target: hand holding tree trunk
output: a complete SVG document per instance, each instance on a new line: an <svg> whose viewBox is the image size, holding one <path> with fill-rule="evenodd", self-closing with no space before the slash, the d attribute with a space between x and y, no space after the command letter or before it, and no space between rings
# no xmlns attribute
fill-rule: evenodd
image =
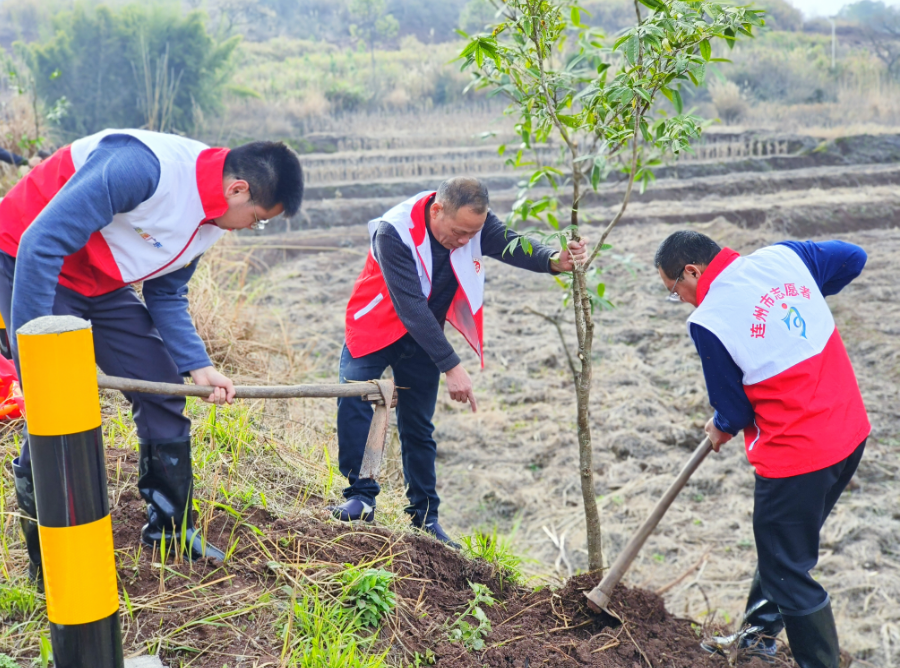
<svg viewBox="0 0 900 668"><path fill-rule="evenodd" d="M599 31L582 22L583 11L576 0L504 0L502 18L491 33L472 37L461 55L464 68L474 72L473 86L504 95L511 101L506 113L516 119L515 130L521 141L516 147L501 146L501 154L514 150L506 164L529 171L507 223L511 225L536 221L544 225L541 236L566 248L567 241L580 239L580 226L591 221L605 223L584 264L559 281L573 310L578 346L573 362L576 396L581 489L585 507L590 571L602 569L601 526L594 488L590 412L595 308L610 308L597 259L608 247L606 238L623 217L636 182L643 191L654 179L652 169L666 157L690 150L690 142L701 135L702 120L684 112L680 89L682 85L702 86L710 63L727 61L712 57L712 44L719 41L731 46L741 36L752 36L752 27L764 25L760 11L730 5L720 1L639 0L650 10L643 18L638 10L636 26L610 44ZM594 221L582 208L586 195L596 190L614 169L622 173L627 185L617 213L608 221ZM509 250L520 244L527 253L532 247L526 236L511 242ZM561 218L563 209L568 208L568 222Z"/></svg>

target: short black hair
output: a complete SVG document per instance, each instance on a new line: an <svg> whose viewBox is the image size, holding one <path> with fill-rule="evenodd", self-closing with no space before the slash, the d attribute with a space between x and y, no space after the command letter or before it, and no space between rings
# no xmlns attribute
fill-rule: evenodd
<svg viewBox="0 0 900 668"><path fill-rule="evenodd" d="M304 187L303 172L297 154L282 142L254 141L230 150L226 157L224 165L224 175L248 182L253 203L268 210L279 204L283 206L285 216L292 217L299 211L302 202Z"/></svg>
<svg viewBox="0 0 900 668"><path fill-rule="evenodd" d="M455 177L445 181L439 186L435 200L443 204L448 215L452 216L460 209L464 207L471 207L476 214L485 214L489 206L489 196L487 187L478 179L469 177Z"/></svg>
<svg viewBox="0 0 900 668"><path fill-rule="evenodd" d="M682 274L687 264L708 265L721 250L720 246L708 236L698 232L686 230L682 230L672 234L663 241L658 248L655 255L655 266L662 269L663 273L670 279L675 280Z"/></svg>

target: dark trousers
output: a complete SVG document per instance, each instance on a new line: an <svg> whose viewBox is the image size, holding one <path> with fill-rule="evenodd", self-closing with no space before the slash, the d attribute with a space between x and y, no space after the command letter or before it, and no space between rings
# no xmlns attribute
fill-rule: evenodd
<svg viewBox="0 0 900 668"><path fill-rule="evenodd" d="M782 614L799 616L811 614L825 606L829 600L827 592L808 572L817 564L821 528L857 469L867 443L865 439L851 455L837 464L815 472L778 479L756 477L753 523L759 562L759 570L763 591L767 599L777 604Z"/></svg>
<svg viewBox="0 0 900 668"><path fill-rule="evenodd" d="M53 315L71 315L91 321L97 365L105 374L168 383L182 383L183 379L162 340L146 307L132 287L125 287L99 297L86 297L58 284L53 307ZM125 395L131 404L138 437L143 440L184 440L190 437L190 420L184 416L185 398L135 393L129 393ZM0 253L0 313L7 324L11 322L11 302L15 260L4 253ZM20 465L30 468L30 454L27 436L23 441ZM17 361L17 352L13 344L14 357Z"/></svg>
<svg viewBox="0 0 900 668"><path fill-rule="evenodd" d="M404 475L409 503L406 512L413 516L413 522L420 525L426 520L437 519L439 498L436 492L436 444L433 436L434 426L432 422L440 379L440 371L424 350L408 334L396 342L377 352L354 359L345 345L340 359L340 382L373 380L380 378L387 367L391 367L397 387L406 389L398 389L397 422L400 440ZM357 498L373 506L380 487L374 479L358 479L374 408L359 398L340 398L338 402L338 416L339 468L350 484L343 492L345 499Z"/></svg>

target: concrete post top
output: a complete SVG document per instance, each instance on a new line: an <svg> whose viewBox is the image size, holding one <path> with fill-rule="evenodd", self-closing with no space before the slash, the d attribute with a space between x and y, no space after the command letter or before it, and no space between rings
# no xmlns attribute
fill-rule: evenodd
<svg viewBox="0 0 900 668"><path fill-rule="evenodd" d="M25 324L16 331L17 335L34 335L59 334L87 329L91 327L91 322L74 316L44 316L35 319Z"/></svg>
<svg viewBox="0 0 900 668"><path fill-rule="evenodd" d="M146 656L142 657L125 659L125 668L165 668L165 666L157 656Z"/></svg>

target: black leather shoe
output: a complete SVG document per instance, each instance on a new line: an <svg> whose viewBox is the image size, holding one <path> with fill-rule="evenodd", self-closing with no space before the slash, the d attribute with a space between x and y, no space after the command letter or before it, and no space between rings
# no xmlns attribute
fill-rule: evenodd
<svg viewBox="0 0 900 668"><path fill-rule="evenodd" d="M840 653L837 633L830 601L823 608L811 614L802 616L784 615L785 628L793 657L801 668L840 668Z"/></svg>
<svg viewBox="0 0 900 668"><path fill-rule="evenodd" d="M190 561L207 558L224 563L225 557L223 552L206 542L194 526L192 507L193 474L190 454L191 448L190 439L176 441L141 441L138 488L142 497L147 503L148 523L142 528L141 537L144 545L161 547L165 535L166 554L179 550Z"/></svg>
<svg viewBox="0 0 900 668"><path fill-rule="evenodd" d="M358 521L373 522L375 517L375 508L357 498L351 498L341 504L333 506L328 506L326 509L331 513L333 517L341 521L347 522Z"/></svg>
<svg viewBox="0 0 900 668"><path fill-rule="evenodd" d="M430 535L439 541L451 548L457 550L461 549L461 545L453 541L447 533L441 527L437 520L432 520L417 528Z"/></svg>
<svg viewBox="0 0 900 668"><path fill-rule="evenodd" d="M12 466L19 513L21 515L20 524L25 540L26 549L29 557L29 579L36 584L38 590L43 593L44 587L36 504L32 472L30 468L20 466L18 457L12 461Z"/></svg>

